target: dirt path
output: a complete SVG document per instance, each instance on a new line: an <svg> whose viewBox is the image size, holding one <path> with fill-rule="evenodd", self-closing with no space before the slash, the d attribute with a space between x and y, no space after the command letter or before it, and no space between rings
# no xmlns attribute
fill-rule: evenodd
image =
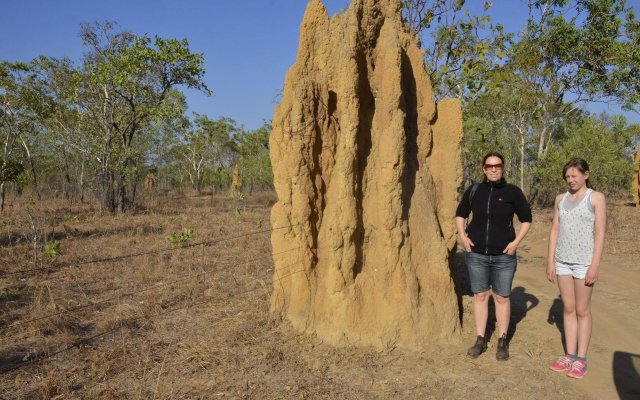
<svg viewBox="0 0 640 400"><path fill-rule="evenodd" d="M592 300L593 332L588 358L590 371L582 381L567 379L567 384L594 399L640 398L640 317L640 261L637 254L609 254L605 253L601 267L600 280L594 291ZM562 355L563 349L560 337L561 322L559 327L552 321L562 319L562 310L557 286L547 282L545 277L546 233L543 229L537 229L526 240L526 251L521 252L522 258L513 286L521 286L538 299L540 303L529 311L518 328L511 347L517 352L521 347L518 343L539 341L545 347L540 355L545 364L553 360L552 354ZM635 222L639 221L636 214Z"/></svg>

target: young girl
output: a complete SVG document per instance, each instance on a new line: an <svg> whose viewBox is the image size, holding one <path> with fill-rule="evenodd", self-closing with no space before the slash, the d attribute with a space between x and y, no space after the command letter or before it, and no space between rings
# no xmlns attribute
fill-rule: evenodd
<svg viewBox="0 0 640 400"><path fill-rule="evenodd" d="M591 335L592 323L590 308L590 301L594 285L597 281L604 242L606 221L605 198L603 194L592 190L589 184L589 167L585 160L575 157L563 167L563 177L568 186L568 191L557 196L555 200L555 211L549 239L547 277L551 283L557 279L564 310L563 315L566 350L567 354L551 364L551 369L560 372L566 372L569 377L582 378L587 372L587 351Z"/></svg>

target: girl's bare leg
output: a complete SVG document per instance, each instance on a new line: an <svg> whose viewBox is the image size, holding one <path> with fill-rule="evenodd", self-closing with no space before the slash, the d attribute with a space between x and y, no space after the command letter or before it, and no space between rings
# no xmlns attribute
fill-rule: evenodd
<svg viewBox="0 0 640 400"><path fill-rule="evenodd" d="M574 281L573 276L567 275L556 276L563 304L563 315L565 342L567 354L571 354L575 355L577 351L578 337L578 320L576 314L576 299Z"/></svg>
<svg viewBox="0 0 640 400"><path fill-rule="evenodd" d="M574 279L575 303L575 310L577 318L577 355L584 358L586 357L591 336L592 330L592 319L590 306L590 302L593 289L593 286L586 286L584 280Z"/></svg>

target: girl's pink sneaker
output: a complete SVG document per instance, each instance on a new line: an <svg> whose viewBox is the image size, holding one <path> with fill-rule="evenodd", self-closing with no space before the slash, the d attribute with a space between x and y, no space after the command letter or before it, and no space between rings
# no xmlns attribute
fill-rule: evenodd
<svg viewBox="0 0 640 400"><path fill-rule="evenodd" d="M565 356L558 359L551 364L550 369L554 371L561 372L566 372L571 370L573 361L572 360L569 355L565 355Z"/></svg>
<svg viewBox="0 0 640 400"><path fill-rule="evenodd" d="M583 378L587 371L587 363L581 360L577 360L572 363L572 364L571 368L567 374L567 376L574 378L579 379Z"/></svg>

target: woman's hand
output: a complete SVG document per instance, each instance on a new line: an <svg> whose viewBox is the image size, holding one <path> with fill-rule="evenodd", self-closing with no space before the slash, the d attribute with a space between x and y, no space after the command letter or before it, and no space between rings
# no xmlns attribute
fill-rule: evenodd
<svg viewBox="0 0 640 400"><path fill-rule="evenodd" d="M461 235L461 237L460 239L463 247L467 252L471 252L471 247L475 246L474 245L474 244L469 238L467 235Z"/></svg>
<svg viewBox="0 0 640 400"><path fill-rule="evenodd" d="M503 251L503 254L514 255L515 255L518 245L515 241L511 241Z"/></svg>
<svg viewBox="0 0 640 400"><path fill-rule="evenodd" d="M553 261L549 261L547 267L546 272L547 278L552 284L555 280L556 276L556 271L555 264Z"/></svg>

